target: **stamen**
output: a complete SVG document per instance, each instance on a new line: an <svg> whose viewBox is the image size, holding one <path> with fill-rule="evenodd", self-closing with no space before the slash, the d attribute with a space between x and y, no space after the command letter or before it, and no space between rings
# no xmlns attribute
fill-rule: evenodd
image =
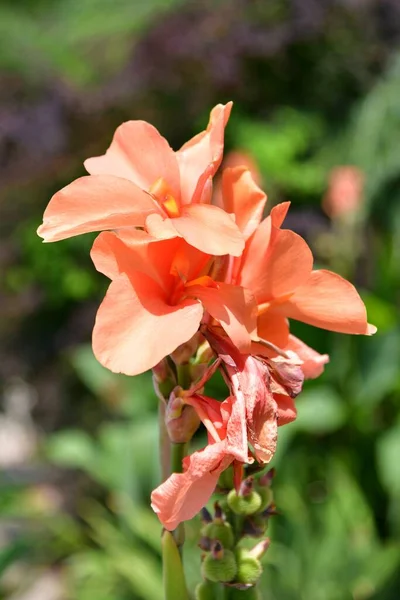
<svg viewBox="0 0 400 600"><path fill-rule="evenodd" d="M285 351L281 349L271 342L267 341L262 338L258 338L257 340L252 340L253 342L258 343L260 344L281 356L287 359L291 358L290 357Z"/></svg>

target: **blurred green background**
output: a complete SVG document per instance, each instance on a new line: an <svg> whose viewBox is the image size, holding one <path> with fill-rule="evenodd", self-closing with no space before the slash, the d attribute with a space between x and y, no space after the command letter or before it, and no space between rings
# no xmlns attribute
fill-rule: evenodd
<svg viewBox="0 0 400 600"><path fill-rule="evenodd" d="M242 151L256 162L271 204L289 199L293 202L287 225L305 237L313 249L318 266L330 267L355 281L380 332L372 338L357 339L294 325L293 330L312 346L332 357L323 376L307 385L298 401L299 419L280 430L274 487L280 513L269 530L273 543L264 560L263 600L397 600L400 596L400 116L400 2L396 0L246 0L185 2L177 0L0 0L0 18L0 598L14 600L161 600L160 526L149 508L149 494L159 481L157 446L157 404L148 374L132 379L112 375L97 364L91 353L90 338L95 312L108 283L91 266L89 251L93 235L44 246L35 233L48 199L57 189L84 173L83 159L104 152L117 125L128 119L146 119L158 127L175 149L205 126L212 105L232 99L235 104L226 137L227 151ZM351 223L329 219L320 208L333 167L354 164L366 177L357 219ZM198 523L188 526L186 561L191 590L199 578Z"/></svg>

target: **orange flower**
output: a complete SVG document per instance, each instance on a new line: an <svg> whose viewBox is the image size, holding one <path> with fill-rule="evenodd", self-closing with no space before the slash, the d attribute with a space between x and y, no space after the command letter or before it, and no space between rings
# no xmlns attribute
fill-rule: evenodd
<svg viewBox="0 0 400 600"><path fill-rule="evenodd" d="M329 358L320 356L289 334L288 318L336 332L370 335L376 332L375 327L367 323L365 306L353 285L338 275L326 270L313 270L313 257L310 249L304 240L293 231L280 229L290 204L286 202L273 208L270 215L261 222L261 217L266 198L252 180L249 172L239 168L227 170L223 176L223 195L225 208L236 215L236 220L246 240L246 245L242 257L233 259L231 264L229 281L247 288L254 293L258 307L257 331L259 338L267 340L282 349L291 349L305 357L307 363L305 369L310 376L316 376ZM266 348L255 342L252 353L263 354Z"/></svg>
<svg viewBox="0 0 400 600"><path fill-rule="evenodd" d="M209 443L205 448L184 458L183 463L184 473L173 473L168 479L152 492L151 499L151 505L165 528L169 530L175 529L180 522L190 519L196 515L207 502L214 491L221 473L232 464L237 474L241 475L241 465L249 461L246 431L245 410L244 404L234 397L229 397L222 403L204 396L195 394L186 397L185 402L195 408L200 418L207 429Z"/></svg>
<svg viewBox="0 0 400 600"><path fill-rule="evenodd" d="M327 215L332 218L345 217L346 215L355 213L360 206L362 199L364 183L365 178L363 172L355 166L340 166L332 169L329 178L329 185L328 190L322 202L322 206Z"/></svg>
<svg viewBox="0 0 400 600"><path fill-rule="evenodd" d="M152 367L182 344L190 340L199 328L204 311L220 324L238 348L245 352L250 350L252 334L256 326L256 307L253 295L242 287L215 281L209 274L213 259L179 238L159 241L140 230L122 230L118 233L105 232L97 236L91 254L95 267L113 281L98 312L93 333L93 350L99 361L110 370L131 375L138 374Z"/></svg>
<svg viewBox="0 0 400 600"><path fill-rule="evenodd" d="M152 125L142 121L130 121L123 124L117 129L111 144L105 155L86 160L85 165L90 175L78 179L55 194L51 200L44 214L43 224L38 228L38 233L46 242L55 241L87 232L133 227L142 227L157 239L181 237L204 252L216 255L231 254L239 257L244 245L242 237L232 218L220 208L209 204L212 190L212 179L222 160L225 126L229 118L232 102L224 106L218 104L212 111L207 129L188 142L177 152L172 151L168 143Z"/></svg>

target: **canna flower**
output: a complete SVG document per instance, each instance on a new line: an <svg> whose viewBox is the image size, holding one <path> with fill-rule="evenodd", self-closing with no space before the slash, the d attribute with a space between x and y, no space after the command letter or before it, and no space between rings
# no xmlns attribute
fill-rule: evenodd
<svg viewBox="0 0 400 600"><path fill-rule="evenodd" d="M117 233L103 232L96 238L92 249L91 256L96 268L112 280L105 298L98 311L93 332L93 351L100 363L113 371L133 375L143 372L157 364L166 356L191 339L198 330L202 320L215 319L241 351L249 351L251 346L251 335L256 329L256 307L253 295L242 287L216 280L209 275L214 259L209 255L201 252L180 238L158 241L142 231L130 229Z"/></svg>
<svg viewBox="0 0 400 600"><path fill-rule="evenodd" d="M317 377L329 357L319 355L289 334L288 319L292 319L335 332L370 335L376 332L375 327L367 323L366 309L354 286L335 273L325 270L313 270L313 256L306 242L296 232L280 229L290 204L286 202L275 206L268 217L261 221L266 198L252 180L249 172L237 167L223 173L223 196L225 209L236 214L236 221L246 240L246 245L242 257L232 259L227 280L248 289L254 294L257 304L257 333L260 341L267 340L279 348L295 351L305 362L306 376ZM253 354L265 354L265 347L254 338Z"/></svg>
<svg viewBox="0 0 400 600"><path fill-rule="evenodd" d="M212 111L207 129L188 142L178 151L174 152L167 142L153 126L143 121L129 121L118 127L110 146L104 155L86 160L85 166L90 175L82 177L62 189L53 196L44 214L43 222L37 233L47 242L56 241L88 232L134 227L145 228L149 234L158 239L182 237L190 244L206 253L217 255L230 254L239 257L244 245L242 237L231 216L221 209L210 204L212 189L212 180L222 160L225 126L229 118L232 102L225 105L217 105Z"/></svg>
<svg viewBox="0 0 400 600"><path fill-rule="evenodd" d="M245 406L233 397L228 397L223 403L202 395L194 394L186 396L184 402L194 407L207 430L209 443L206 447L184 458L183 463L183 473L174 473L164 482L153 491L151 497L151 506L166 529L171 530L175 529L180 522L193 518L208 501L214 491L221 473L232 464L236 475L236 481L240 480L242 469L242 464L249 461L249 456L246 432Z"/></svg>
<svg viewBox="0 0 400 600"><path fill-rule="evenodd" d="M349 215L356 213L362 203L362 199L365 175L361 170L354 166L340 166L332 169L329 178L329 186L326 194L323 199L322 206L327 215L333 218L343 218Z"/></svg>

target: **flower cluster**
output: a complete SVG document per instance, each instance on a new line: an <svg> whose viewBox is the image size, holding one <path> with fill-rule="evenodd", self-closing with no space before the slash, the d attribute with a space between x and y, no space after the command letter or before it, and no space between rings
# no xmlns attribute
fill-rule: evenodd
<svg viewBox="0 0 400 600"><path fill-rule="evenodd" d="M353 285L328 270L314 270L311 250L299 235L282 227L290 203L277 204L263 220L266 197L245 165L224 168L217 193L213 195L213 183L223 158L224 132L231 110L231 103L213 108L208 127L175 153L155 128L144 121L130 121L118 127L107 153L84 162L88 173L53 195L37 233L48 243L87 232L100 232L90 253L96 269L112 281L98 312L93 332L93 350L100 363L115 372L134 375L153 368L155 385L165 406L166 422L172 441L186 442L202 421L207 431L208 445L184 458L182 472L170 475L152 494L152 505L166 529L174 530L181 521L192 518L207 503L222 473L231 467L237 492L241 490L244 465L269 462L275 453L278 426L296 419L295 397L301 390L303 379L318 377L329 357L319 354L290 333L290 318L335 332L370 335L376 329L367 323L365 307ZM204 384L218 368L228 386L223 403L204 395Z"/></svg>

